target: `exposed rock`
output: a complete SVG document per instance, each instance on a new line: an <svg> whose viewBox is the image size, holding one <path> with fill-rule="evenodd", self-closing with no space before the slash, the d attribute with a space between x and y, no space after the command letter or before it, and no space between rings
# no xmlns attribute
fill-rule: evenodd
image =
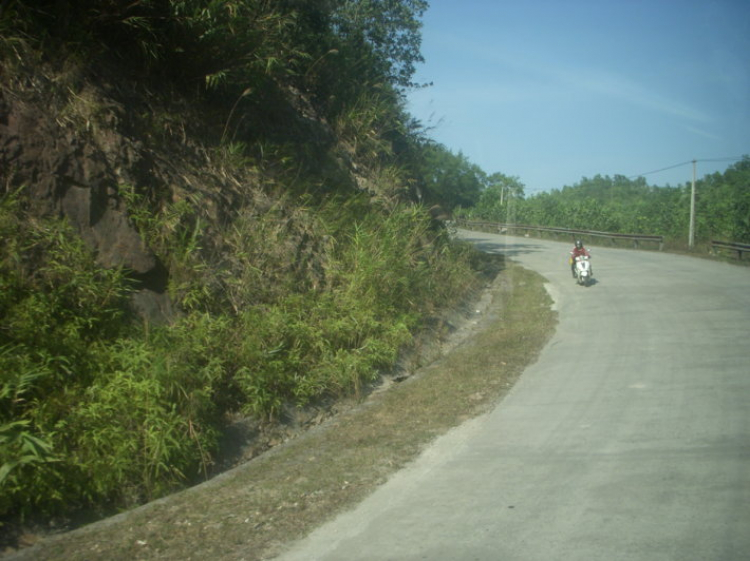
<svg viewBox="0 0 750 561"><path fill-rule="evenodd" d="M62 118L60 109L43 104L34 89L9 92L0 89L0 175L5 191L23 187L32 215L65 217L97 255L98 262L105 267L123 267L131 271L133 278L139 281L140 289L132 299L137 311L152 320L170 318L171 308L164 293L167 285L168 272L143 240L131 221L119 192L119 186L125 184L143 186L160 174L155 173L153 160L140 143L107 126L100 127L88 116L77 114L73 117ZM102 124L111 125L118 122L118 106L97 103L101 114L97 117ZM86 95L91 105L98 94L87 91Z"/></svg>

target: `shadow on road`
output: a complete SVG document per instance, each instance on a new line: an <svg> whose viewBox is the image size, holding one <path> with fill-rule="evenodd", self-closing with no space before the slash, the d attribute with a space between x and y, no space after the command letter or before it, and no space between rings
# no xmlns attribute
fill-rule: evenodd
<svg viewBox="0 0 750 561"><path fill-rule="evenodd" d="M536 244L510 243L500 243L492 242L482 239L464 237L463 240L471 243L478 249L483 252L490 253L501 253L508 257L512 257L517 255L526 254L537 252L543 250L542 246Z"/></svg>

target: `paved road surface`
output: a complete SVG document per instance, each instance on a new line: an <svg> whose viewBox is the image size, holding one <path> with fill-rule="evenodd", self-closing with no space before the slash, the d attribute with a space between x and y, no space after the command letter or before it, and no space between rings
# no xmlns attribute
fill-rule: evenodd
<svg viewBox="0 0 750 561"><path fill-rule="evenodd" d="M558 331L538 359L495 410L452 431L358 506L293 546L280 560L374 560L589 561L608 560L740 561L750 559L750 269L656 252L593 248L593 262L596 284L588 288L576 286L565 263L569 244L470 232L460 232L488 252L504 252L547 278L560 315Z"/></svg>

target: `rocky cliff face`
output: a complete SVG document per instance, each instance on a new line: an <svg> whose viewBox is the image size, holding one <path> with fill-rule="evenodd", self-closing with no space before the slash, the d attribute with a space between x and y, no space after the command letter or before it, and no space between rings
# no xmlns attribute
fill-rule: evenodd
<svg viewBox="0 0 750 561"><path fill-rule="evenodd" d="M119 186L123 184L135 185L153 181L152 177L166 173L157 171L156 163L142 143L118 131L118 124L123 112L123 107L107 99L89 85L78 92L70 91L61 99L55 82L41 74L19 76L0 91L0 171L5 191L23 187L32 214L65 217L96 252L100 264L106 267L126 267L141 283L142 289L134 300L140 312L153 316L169 313L169 304L164 296L166 273L164 267L143 241L130 220L119 193Z"/></svg>
<svg viewBox="0 0 750 561"><path fill-rule="evenodd" d="M272 207L278 208L283 192L274 195L259 185L265 181L274 184L274 178L261 179L256 168L223 164L201 141L200 124L187 131L204 116L188 116L187 103L130 89L126 80L117 76L103 76L101 69L94 70L73 62L66 69L18 64L20 68L0 70L0 190L9 191L23 188L32 216L65 217L94 251L101 266L127 268L140 289L133 296L135 311L152 320L168 320L174 313L166 292L170 277L169 264L162 262L137 229L127 203L126 191L133 191L146 199L154 211L184 199L198 202L201 218L215 237L205 249L217 256L221 243L218 232L241 207L244 214L261 215ZM296 145L312 167L303 173L320 175L317 182L326 187L351 192L374 189L363 170L358 171L347 148L338 149L335 134L298 91L280 89L281 95L258 123L263 127L258 133L281 145ZM303 226L287 226L290 242L299 246L288 250L291 256L306 255L287 265L291 268L301 268L304 261L314 260L315 248ZM295 172L298 177L304 166L301 162Z"/></svg>
<svg viewBox="0 0 750 561"><path fill-rule="evenodd" d="M167 151L162 140L151 142L147 135L128 133L134 124L130 112L135 108L112 96L106 86L94 85L91 80L56 72L28 69L0 77L0 189L6 192L22 188L32 216L65 217L95 252L99 263L106 267L123 267L129 270L139 289L132 298L136 312L152 320L169 319L173 313L166 293L169 271L143 240L129 215L122 189L125 185L149 197L153 203L176 200L195 190L197 184L213 194L202 198L205 206L201 211L219 215L222 203L215 194L223 193L224 198L231 189L213 189L209 187L230 179L209 174L204 150L189 141L183 128L173 147L174 153ZM134 100L136 109L147 112L148 106L141 100Z"/></svg>

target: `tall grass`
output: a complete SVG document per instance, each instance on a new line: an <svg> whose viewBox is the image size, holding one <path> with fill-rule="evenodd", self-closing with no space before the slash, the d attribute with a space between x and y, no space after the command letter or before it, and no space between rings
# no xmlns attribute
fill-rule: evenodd
<svg viewBox="0 0 750 561"><path fill-rule="evenodd" d="M326 99L358 100L331 114L333 139L308 129L317 111L299 119L283 85L305 68L321 43L337 45L349 42L324 23L334 7L310 9L271 2L164 2L158 1L66 2L15 0L0 7L0 55L19 64L33 54L57 67L61 60L85 60L91 70L114 59L145 98L140 110L131 98L121 100L134 110L123 114L123 130L142 131L146 152L159 150L159 141L171 127L185 135L186 125L173 110L150 116L155 86L168 92L188 90L177 106L213 107L216 113L197 120L222 138L218 151L208 150L214 178L226 178L256 160L258 181L279 182L267 191L226 181L227 194L208 186L196 187L121 185L115 194L146 245L168 272L167 291L176 312L170 323L152 326L135 318L129 304L136 285L127 271L103 269L89 249L66 222L27 215L22 193L3 194L0 203L0 520L66 514L76 509L123 508L163 494L207 474L226 418L239 413L273 421L287 404L302 406L323 397L356 394L390 365L429 315L452 300L473 279L468 255L454 247L421 207L375 203L355 189L353 174L341 157L353 158L381 197L397 197L409 183L399 175L409 162L396 162L395 139L407 142L400 100L383 69L391 66L386 54L333 66L351 70L324 84L310 84L310 91L328 92ZM49 79L72 96L61 114L70 131L100 110L96 103ZM370 87L349 78L374 63L367 75L384 79L385 86ZM308 189L318 196L315 203L272 195L274 191L299 193ZM346 191L347 200L319 200ZM252 145L261 153L252 161L247 155ZM317 16L307 24L299 14ZM295 175L280 186L290 168Z"/></svg>
<svg viewBox="0 0 750 561"><path fill-rule="evenodd" d="M151 499L208 474L224 422L230 414L243 413L266 421L277 418L285 404L304 406L324 396L356 395L388 368L426 319L474 281L467 250L455 246L422 208L403 204L377 209L364 199L329 203L315 210L281 205L261 215L242 210L218 232L194 204L177 203L148 208L131 192L127 199L134 224L170 270L171 295L179 313L171 324L150 325L135 321L128 310L129 281L126 271L101 269L90 251L64 221L32 219L24 213L21 194L4 195L0 206L0 372L0 520L65 514L77 509L123 508Z"/></svg>

